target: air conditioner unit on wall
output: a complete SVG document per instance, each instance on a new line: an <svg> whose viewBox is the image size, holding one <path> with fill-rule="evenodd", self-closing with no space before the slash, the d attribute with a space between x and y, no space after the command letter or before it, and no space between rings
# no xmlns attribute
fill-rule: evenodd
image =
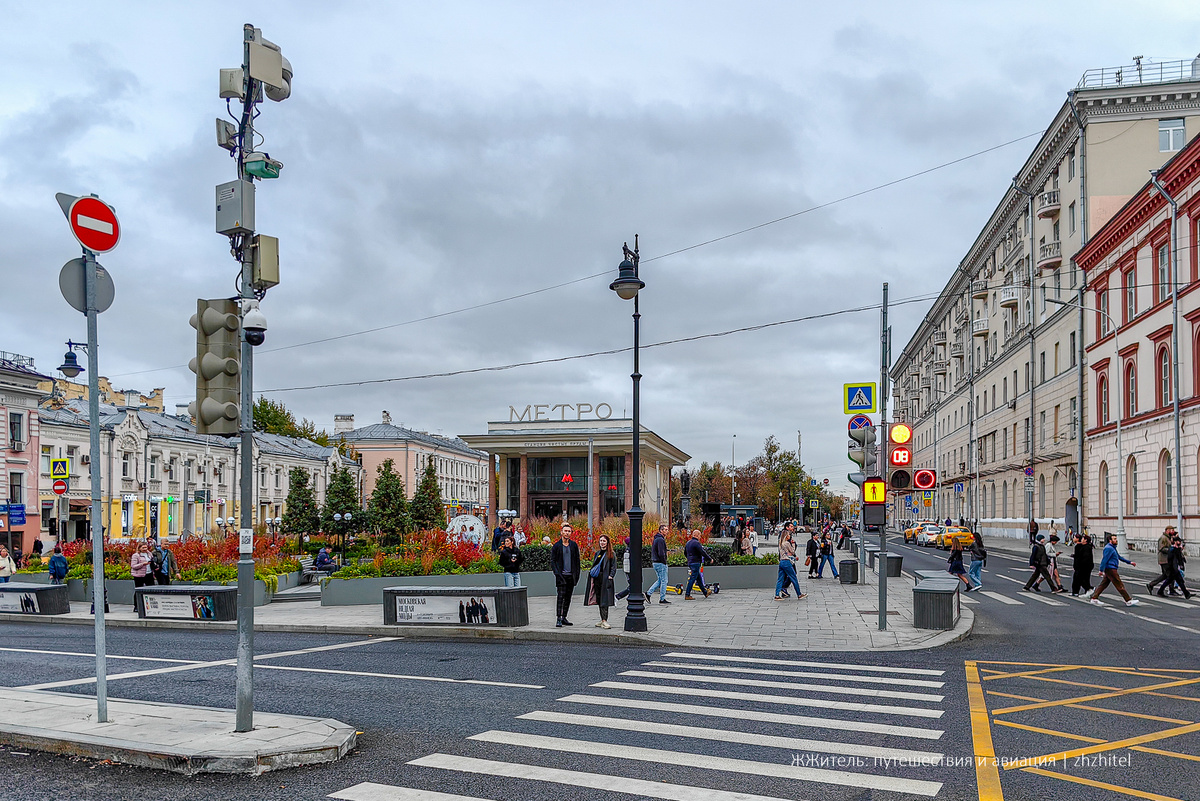
<svg viewBox="0 0 1200 801"><path fill-rule="evenodd" d="M21 440L12 440L10 443L10 449L15 452L23 452L26 448L26 442Z"/></svg>

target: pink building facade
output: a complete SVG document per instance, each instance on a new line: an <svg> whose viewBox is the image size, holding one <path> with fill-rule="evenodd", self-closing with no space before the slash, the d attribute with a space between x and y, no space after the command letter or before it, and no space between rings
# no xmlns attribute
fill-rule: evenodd
<svg viewBox="0 0 1200 801"><path fill-rule="evenodd" d="M5 511L0 516L0 542L12 552L18 549L25 554L29 554L41 529L41 509L38 490L40 445L38 408L41 394L37 383L48 379L36 371L32 358L0 351L0 503Z"/></svg>

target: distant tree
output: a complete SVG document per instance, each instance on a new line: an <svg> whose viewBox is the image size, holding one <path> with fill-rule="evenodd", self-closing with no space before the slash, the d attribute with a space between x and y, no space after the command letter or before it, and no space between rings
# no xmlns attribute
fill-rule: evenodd
<svg viewBox="0 0 1200 801"><path fill-rule="evenodd" d="M427 462L425 470L415 492L410 506L412 522L416 529L420 530L444 528L446 524L444 509L433 461Z"/></svg>
<svg viewBox="0 0 1200 801"><path fill-rule="evenodd" d="M331 474L326 492L326 501L321 514L322 527L325 532L342 536L360 528L359 521L366 523L353 477L348 469L336 465ZM352 521L348 524L344 521L334 521L334 514L348 514L352 514Z"/></svg>
<svg viewBox="0 0 1200 801"><path fill-rule="evenodd" d="M296 467L289 472L289 489L281 522L282 532L286 535L296 534L298 545L305 534L317 533L320 526L320 517L313 488L309 483L310 475L306 469Z"/></svg>
<svg viewBox="0 0 1200 801"><path fill-rule="evenodd" d="M412 530L412 522L403 480L395 470L393 460L388 458L378 467L376 483L368 504L373 526L383 534L393 536Z"/></svg>
<svg viewBox="0 0 1200 801"><path fill-rule="evenodd" d="M253 408L253 422L255 431L309 440L323 446L330 446L330 436L324 430L318 431L312 421L302 418L298 423L294 414L282 403L260 395Z"/></svg>

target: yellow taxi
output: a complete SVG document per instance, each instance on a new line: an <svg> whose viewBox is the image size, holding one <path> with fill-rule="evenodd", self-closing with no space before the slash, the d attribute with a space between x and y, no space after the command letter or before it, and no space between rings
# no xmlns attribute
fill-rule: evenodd
<svg viewBox="0 0 1200 801"><path fill-rule="evenodd" d="M905 544L911 542L916 544L918 535L927 525L932 525L931 521L920 520L914 522L907 528L903 532L904 540Z"/></svg>
<svg viewBox="0 0 1200 801"><path fill-rule="evenodd" d="M943 529L939 534L936 541L936 547L945 550L951 550L953 541L957 541L963 549L968 549L974 541L974 536L968 529L955 526L951 526Z"/></svg>

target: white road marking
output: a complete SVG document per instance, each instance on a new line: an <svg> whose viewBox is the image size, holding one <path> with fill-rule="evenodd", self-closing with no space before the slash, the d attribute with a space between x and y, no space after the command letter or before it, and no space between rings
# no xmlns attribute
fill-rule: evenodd
<svg viewBox="0 0 1200 801"><path fill-rule="evenodd" d="M518 719L530 720L567 725L587 726L624 731L633 730L638 732L722 742L731 742L790 750L849 755L875 759L917 761L933 764L941 760L941 753L883 747L826 740L815 740L712 728L671 724L594 715L579 715L559 712L535 711L518 716Z"/></svg>
<svg viewBox="0 0 1200 801"><path fill-rule="evenodd" d="M910 738L935 740L941 738L944 732L940 730L833 718L815 717L768 712L758 710L683 704L654 700L653 711L782 724L792 726L829 729L837 731L852 731ZM645 711L649 708L644 700L637 699L579 694L574 694L558 699L561 702L634 709Z"/></svg>
<svg viewBox="0 0 1200 801"><path fill-rule="evenodd" d="M573 788L588 788L668 801L786 801L777 797L760 795L592 773L436 753L408 762L412 765L478 774L489 777L504 777L558 784ZM374 798L353 799L349 801L409 801L403 795L393 799L384 796Z"/></svg>
<svg viewBox="0 0 1200 801"><path fill-rule="evenodd" d="M625 676L707 684L718 684L768 688L791 692L807 692L931 702L936 703L945 699L943 695L868 688L831 686L827 685L779 682L739 677L712 676L680 673L668 673L649 671L630 670L622 672L618 675Z"/></svg>
<svg viewBox="0 0 1200 801"><path fill-rule="evenodd" d="M368 782L364 782L331 794L325 797L347 801L487 801L489 800L472 796L454 795L431 791Z"/></svg>
<svg viewBox="0 0 1200 801"><path fill-rule="evenodd" d="M675 765L682 764L702 769L781 778L793 781L801 781L911 794L932 797L940 791L943 783L899 778L885 775L878 775L796 766L786 763L771 763L712 756L703 754L618 745L503 731L489 731L468 737L471 740L591 756L601 753L610 758Z"/></svg>
<svg viewBox="0 0 1200 801"><path fill-rule="evenodd" d="M83 657L94 659L95 653L79 652L71 652L50 650L3 647L0 652L26 653L59 656ZM107 654L105 659L155 662L182 664L202 664L202 660L190 660L119 655Z"/></svg>
<svg viewBox="0 0 1200 801"><path fill-rule="evenodd" d="M328 669L271 665L256 665L256 670L274 670L352 676L435 682L443 683L462 684L528 689L544 689L544 685L536 685L473 679L458 679L445 677L395 674L335 669Z"/></svg>
<svg viewBox="0 0 1200 801"><path fill-rule="evenodd" d="M113 233L113 226L110 222L94 218L81 214L76 214L76 224L81 228L87 229L110 235Z"/></svg>
<svg viewBox="0 0 1200 801"><path fill-rule="evenodd" d="M1024 605L1022 601L1016 600L995 592L989 591L979 591L980 594L1001 602L1008 605Z"/></svg>
<svg viewBox="0 0 1200 801"><path fill-rule="evenodd" d="M234 665L237 657L228 659L179 665L171 667L151 669L108 675L106 681L130 678L137 678L219 666ZM255 656L255 661L349 648L399 639L394 637L377 637L340 644L265 654ZM81 679L77 679L23 686L16 689L42 690L79 685L95 684L95 677Z"/></svg>
<svg viewBox="0 0 1200 801"><path fill-rule="evenodd" d="M961 595L960 598L961 602L970 605L976 605L980 602L972 598L970 598L965 595ZM971 591L974 592L979 592L977 591Z"/></svg>
<svg viewBox="0 0 1200 801"><path fill-rule="evenodd" d="M944 686L944 682L936 681L869 676L859 676L851 674L827 673L800 671L781 671L772 669L752 668L715 665L697 665L654 661L642 663L643 666L724 672L732 672L773 676L778 677L792 677L855 681L865 683L940 688Z"/></svg>
<svg viewBox="0 0 1200 801"><path fill-rule="evenodd" d="M1062 607L1068 605L1067 604L1048 598L1044 598L1035 593L1036 594L1030 594L1029 599L1040 602L1047 605Z"/></svg>
<svg viewBox="0 0 1200 801"><path fill-rule="evenodd" d="M730 662L742 662L754 664L766 664L801 667L812 667L828 669L845 669L903 674L910 675L943 676L945 671L941 670L879 666L839 663L731 656L722 654L713 654L673 652L661 655L665 658L678 658Z"/></svg>
<svg viewBox="0 0 1200 801"><path fill-rule="evenodd" d="M917 717L940 718L944 711L933 709L869 704L828 699L820 699L715 690L704 688L632 683L611 681L602 681L590 686L605 689L615 689L660 694L664 693L699 697L707 699L718 698L734 700L800 706L830 710L900 715Z"/></svg>
<svg viewBox="0 0 1200 801"><path fill-rule="evenodd" d="M1155 595L1153 603L1185 608L1196 608L1195 604L1178 601ZM1144 599L1141 603L1148 603ZM1148 592L1146 595L1149 596Z"/></svg>

